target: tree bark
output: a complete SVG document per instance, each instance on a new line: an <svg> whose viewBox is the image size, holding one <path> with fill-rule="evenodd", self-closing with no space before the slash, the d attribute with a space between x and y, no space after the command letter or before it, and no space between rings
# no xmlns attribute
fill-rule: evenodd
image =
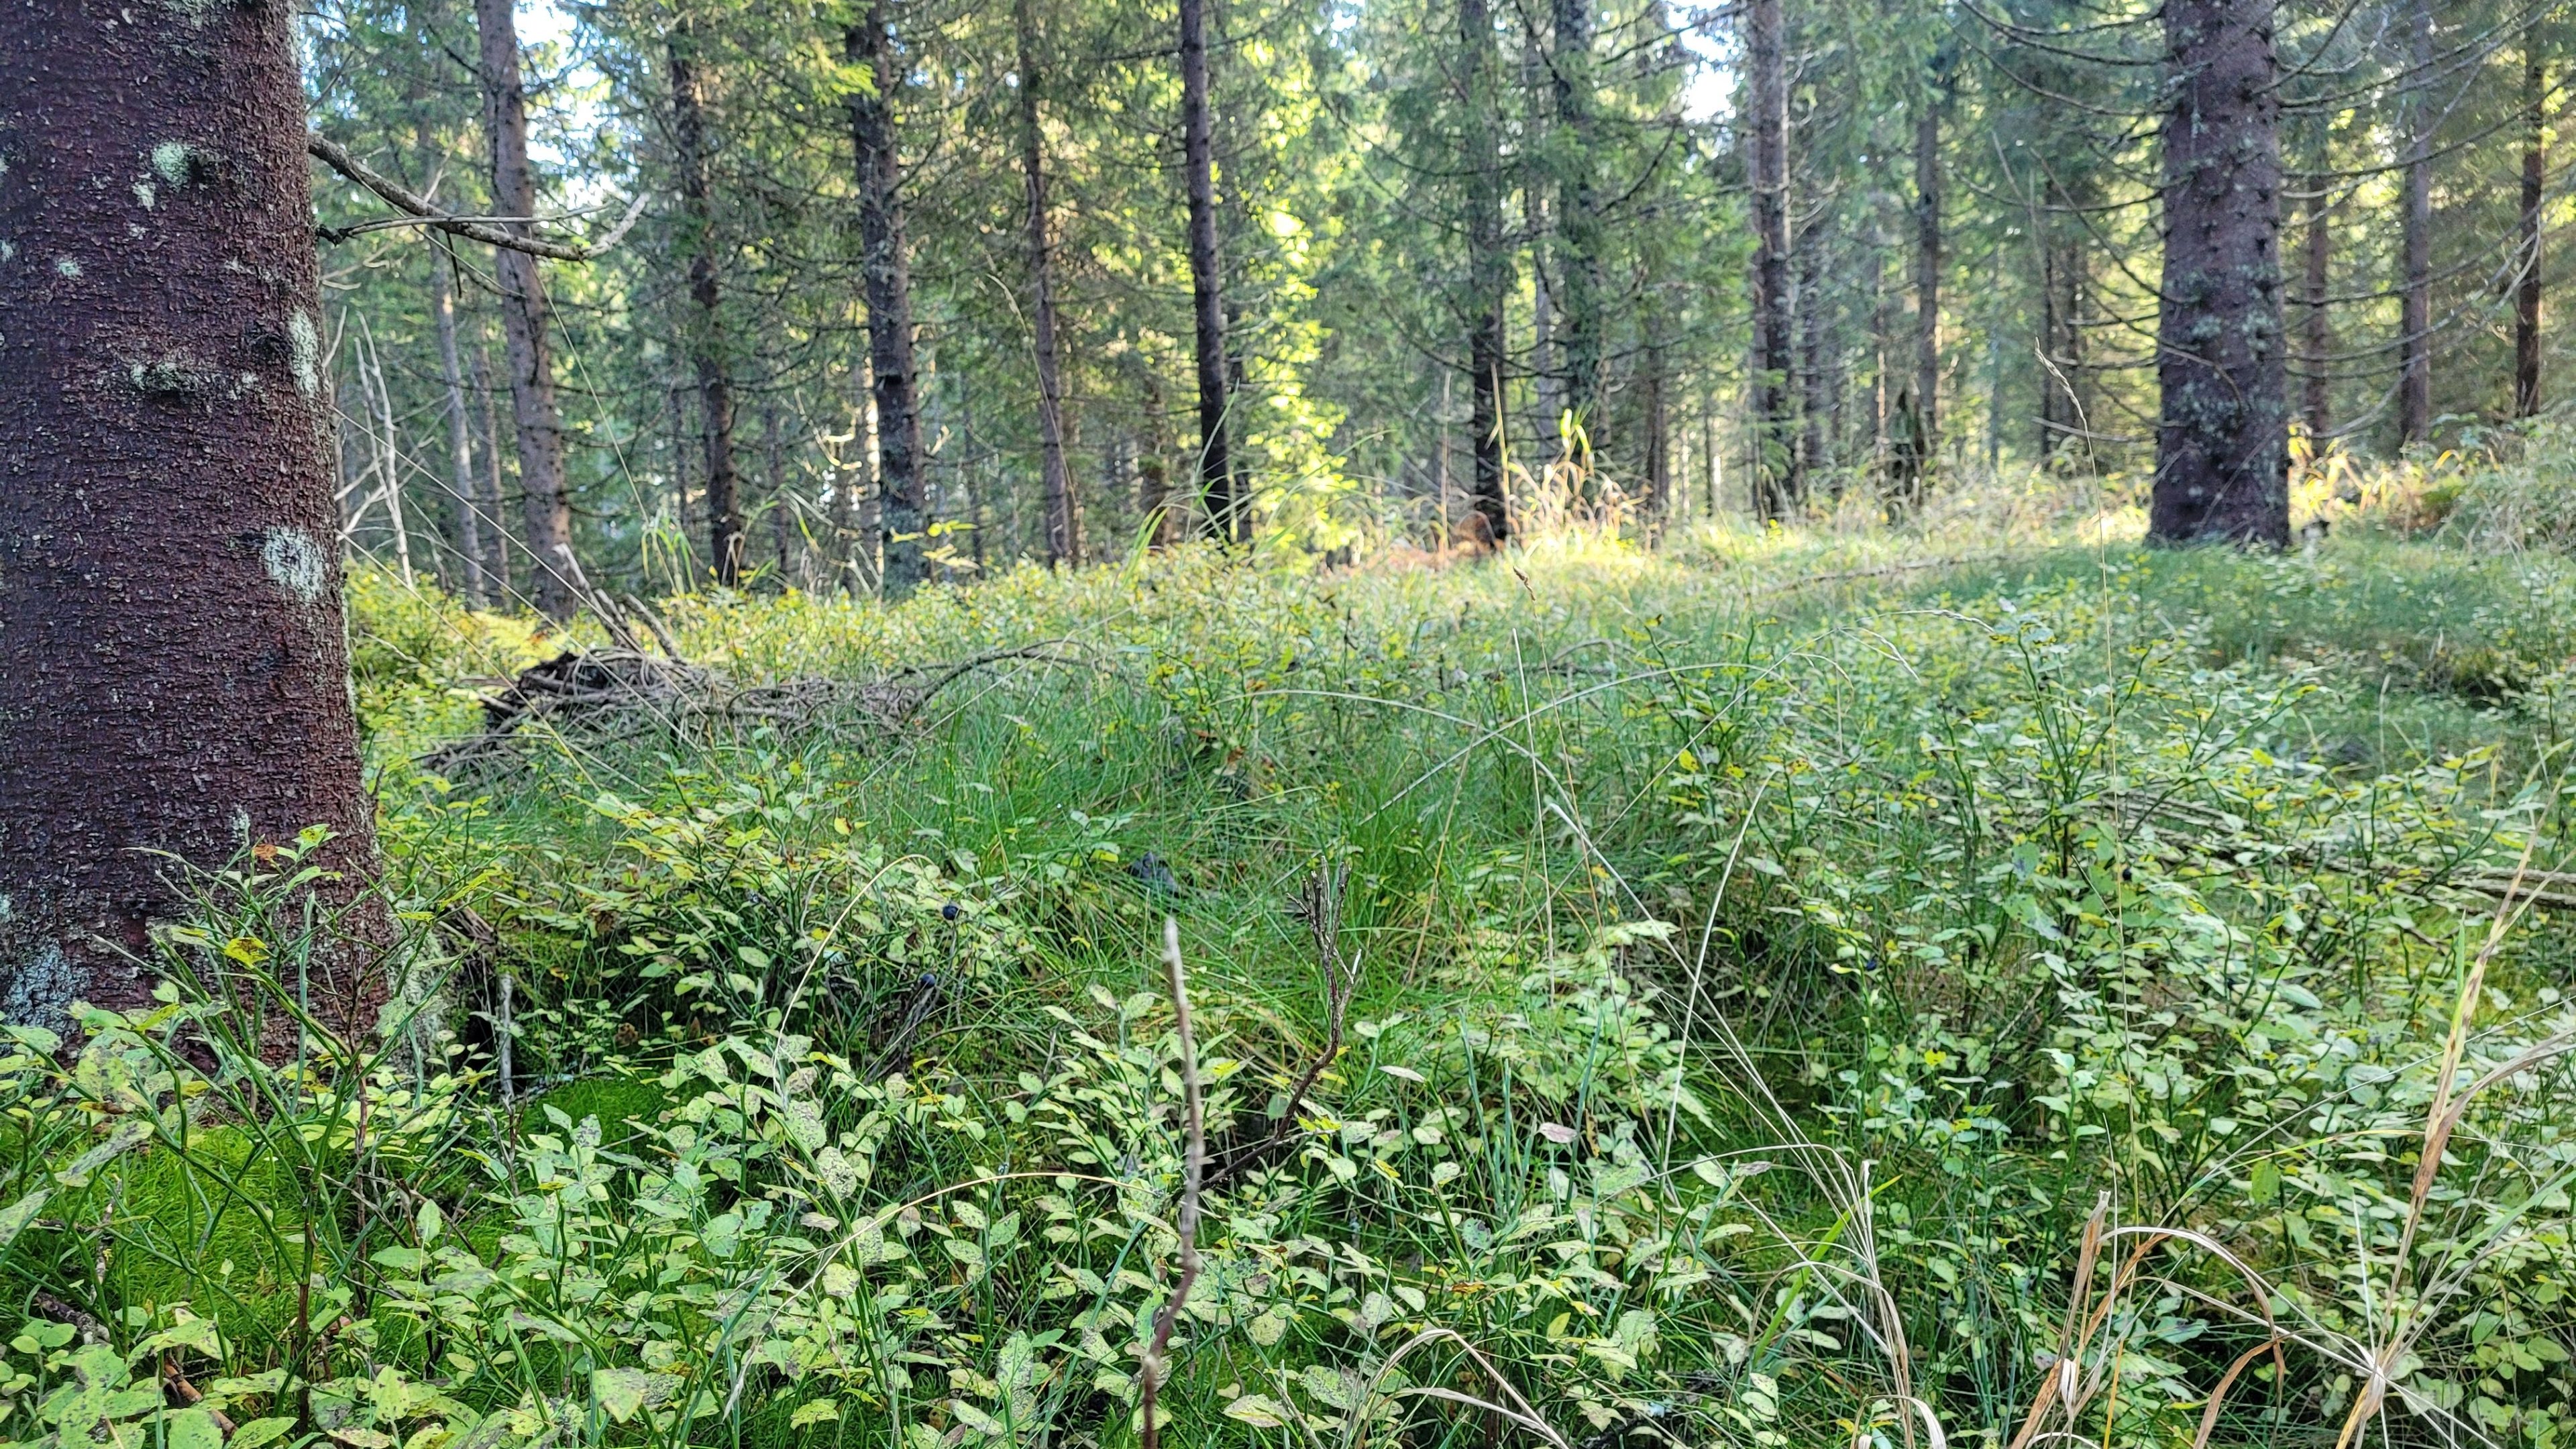
<svg viewBox="0 0 2576 1449"><path fill-rule="evenodd" d="M921 466L910 283L900 192L900 161L892 104L902 74L893 54L884 0L868 0L865 19L846 34L847 59L869 69L873 90L852 96L849 102L859 175L861 236L877 438L878 524L881 541L880 590L888 598L904 597L925 580L926 497Z"/></svg>
<svg viewBox="0 0 2576 1449"><path fill-rule="evenodd" d="M256 845L260 870L292 869L267 850L318 824L335 833L308 861L335 873L313 887L323 910L359 903L334 929L343 946L313 961L308 996L319 1017L346 1032L373 1027L388 916L361 893L377 865L347 672L333 438L292 7L274 0L175 10L67 0L0 11L0 238L0 379L0 822L0 1018L64 1031L73 998L116 1009L149 1005L148 928L188 910L156 849L209 869Z"/></svg>
<svg viewBox="0 0 2576 1449"><path fill-rule="evenodd" d="M2527 418L2537 414L2541 406L2541 321L2544 279L2542 270L2543 212L2546 174L2545 123L2545 61L2536 29L2525 37L2524 103L2526 132L2522 160L2520 207L2520 265L2516 288L2514 417Z"/></svg>
<svg viewBox="0 0 2576 1449"><path fill-rule="evenodd" d="M2315 184L2320 193L2310 201L2305 231L2303 253L2303 344L2306 354L2306 369L2302 383L2302 410L2306 434L2317 447L2331 430L2331 354L2333 349L2329 298L2333 205L2323 193L2326 182L2321 173Z"/></svg>
<svg viewBox="0 0 2576 1449"><path fill-rule="evenodd" d="M577 609L579 568L572 554L564 439L551 369L547 311L538 259L517 250L495 248L495 276L500 296L516 433L526 546L531 556L533 601L544 616L561 622ZM484 95L485 124L493 160L493 203L503 218L527 218L535 215L536 195L528 157L526 106L512 0L475 0ZM532 234L526 220L501 222L516 235Z"/></svg>
<svg viewBox="0 0 2576 1449"><path fill-rule="evenodd" d="M2405 112L2409 131L2402 182L2401 239L2403 273L2398 411L2399 442L2403 446L2429 439L2431 414L2431 224L2430 179L2436 107L2432 103L2433 18L2430 0L2411 0L2408 14L2415 71Z"/></svg>
<svg viewBox="0 0 2576 1449"><path fill-rule="evenodd" d="M1823 242L1819 225L1812 225L1797 240L1799 254L1793 314L1800 329L1799 376L1801 426L1799 445L1802 470L1811 478L1831 468L1829 425L1830 406L1825 333L1826 309L1823 296Z"/></svg>
<svg viewBox="0 0 2576 1449"><path fill-rule="evenodd" d="M1940 285L1943 262L1943 183L1940 122L1947 77L1929 80L1918 94L1913 160L1916 191L1913 269L1916 310L1914 377L1905 437L1904 503L1909 509L1919 507L1930 488L1938 454L1940 355Z"/></svg>
<svg viewBox="0 0 2576 1449"><path fill-rule="evenodd" d="M1226 333L1213 172L1211 108L1205 26L1205 0L1179 0L1178 43L1183 85L1182 110L1187 218L1187 246L1192 282L1195 363L1200 431L1198 474L1204 510L1203 525L1209 537L1231 545L1245 527L1231 463L1226 364Z"/></svg>
<svg viewBox="0 0 2576 1449"><path fill-rule="evenodd" d="M1513 284L1513 263L1503 237L1504 176L1497 138L1495 80L1500 61L1489 0L1459 0L1462 86L1466 120L1469 265L1469 356L1473 471L1470 501L1485 543L1499 545L1511 535L1504 471L1503 373L1507 364L1506 297Z"/></svg>
<svg viewBox="0 0 2576 1449"><path fill-rule="evenodd" d="M455 547L460 560L464 599L471 608L487 608L495 601L485 581L479 493L473 461L463 375L457 341L450 255L443 244L432 244L429 262L431 288L430 303L445 392L451 472L451 499Z"/></svg>
<svg viewBox="0 0 2576 1449"><path fill-rule="evenodd" d="M738 586L746 549L733 437L736 412L726 363L707 151L705 102L693 27L684 20L668 36L667 53L673 99L677 168L689 249L689 292L696 313L688 340L701 406L702 440L707 470L706 495L710 551L716 583L727 588Z"/></svg>
<svg viewBox="0 0 2576 1449"><path fill-rule="evenodd" d="M779 410L775 400L762 404L761 412L769 503L769 520L779 585L784 590L791 575L794 510L786 475L784 439Z"/></svg>
<svg viewBox="0 0 2576 1449"><path fill-rule="evenodd" d="M481 401L482 481L484 488L483 516L488 524L486 577L496 603L509 603L514 593L506 508L507 503L497 411L497 395L483 343L478 341L472 364L472 386Z"/></svg>
<svg viewBox="0 0 2576 1449"><path fill-rule="evenodd" d="M1756 514L1766 520L1787 517L1802 503L1805 489L1791 413L1791 383L1795 369L1787 199L1787 95L1783 0L1747 0L1748 156L1756 248L1753 281L1755 321L1753 403L1757 472L1753 487Z"/></svg>
<svg viewBox="0 0 2576 1449"><path fill-rule="evenodd" d="M1559 277L1563 323L1562 336L1568 407L1588 429L1599 407L1603 351L1601 227L1592 153L1594 91L1591 14L1587 0L1553 0L1553 43L1550 64L1558 134L1556 147Z"/></svg>
<svg viewBox="0 0 2576 1449"><path fill-rule="evenodd" d="M2278 71L2270 4L2230 0L2166 0L2165 23L2170 102L2162 139L2164 238L2158 366L2161 408L2150 514L2150 539L2168 544L2223 539L2279 547L2288 543L2287 428L2281 283L2278 254L2280 172Z"/></svg>
<svg viewBox="0 0 2576 1449"><path fill-rule="evenodd" d="M1025 221L1033 308L1033 340L1038 387L1042 492L1045 511L1047 561L1051 564L1080 565L1082 553L1077 513L1066 460L1056 335L1057 320L1053 286L1050 226L1044 167L1044 141L1039 110L1035 25L1031 0L1014 0L1026 217Z"/></svg>
<svg viewBox="0 0 2576 1449"><path fill-rule="evenodd" d="M1171 487L1169 467L1170 444L1165 421L1164 391L1149 362L1138 361L1142 398L1141 421L1142 432L1137 463L1140 509L1148 520L1147 535L1150 547L1164 550L1178 543L1184 533L1180 500Z"/></svg>

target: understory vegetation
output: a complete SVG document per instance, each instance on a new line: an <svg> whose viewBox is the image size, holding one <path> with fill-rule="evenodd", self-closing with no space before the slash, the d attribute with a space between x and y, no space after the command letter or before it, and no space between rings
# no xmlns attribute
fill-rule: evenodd
<svg viewBox="0 0 2576 1449"><path fill-rule="evenodd" d="M370 573L353 580L358 688L381 799L398 984L379 1036L337 1036L307 984L366 930L303 905L310 837L191 879L198 919L157 939L158 1007L14 1033L0 1243L25 1319L0 1368L0 1434L13 1444L487 1449L504 1444L950 1446L1133 1444L1155 1317L1180 1297L1160 1404L1165 1444L1739 1445L2559 1443L2576 1425L2576 1250L2571 1250L2569 739L2576 711L2576 565L2535 549L2529 477L2466 469L2383 481L2320 542L2281 556L2143 550L2099 518L1998 525L1993 497L1915 532L1679 530L1650 553L1574 529L1483 562L1290 576L1190 548L1078 573L1026 569L895 605L802 593L673 597L628 631L745 691L786 681L950 678L894 721L839 694L550 716L444 773L418 762L481 724L479 694L565 642Z"/></svg>

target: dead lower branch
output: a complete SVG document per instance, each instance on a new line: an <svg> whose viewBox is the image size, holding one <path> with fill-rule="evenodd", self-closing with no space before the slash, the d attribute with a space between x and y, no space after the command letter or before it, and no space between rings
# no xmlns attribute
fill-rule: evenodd
<svg viewBox="0 0 2576 1449"><path fill-rule="evenodd" d="M508 229L533 222L535 218L472 218L449 213L428 199L365 165L344 147L317 132L308 135L308 152L337 172L405 214L402 218L382 219L347 228L317 228L321 240L337 243L366 231L390 225L423 225L485 244L550 259L574 262L590 261L616 245L639 218L648 194L639 190L627 213L608 233L593 243L575 244L551 242Z"/></svg>

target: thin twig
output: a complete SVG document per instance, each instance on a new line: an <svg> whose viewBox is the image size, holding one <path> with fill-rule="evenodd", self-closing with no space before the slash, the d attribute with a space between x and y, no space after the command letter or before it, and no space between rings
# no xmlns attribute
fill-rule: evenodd
<svg viewBox="0 0 2576 1449"><path fill-rule="evenodd" d="M1265 1161L1293 1136L1297 1113L1320 1074L1340 1053L1347 1006L1361 973L1358 960L1345 961L1339 946L1342 901L1348 867L1332 865L1319 868L1302 893L1294 914L1308 926L1325 984L1328 1016L1326 1041L1285 1095L1279 1117L1263 1137L1242 1147L1230 1148L1216 1168L1213 1182L1221 1187Z"/></svg>
<svg viewBox="0 0 2576 1449"><path fill-rule="evenodd" d="M1184 1094L1186 1142L1185 1175L1176 1224L1180 1242L1180 1273L1168 1300L1158 1315L1142 1368L1142 1449L1159 1449L1159 1427L1156 1417L1157 1394L1164 1375L1166 1353L1176 1322L1200 1270L1196 1239L1206 1152L1200 1085L1177 924L1169 915L1164 923L1164 962L1175 1012Z"/></svg>

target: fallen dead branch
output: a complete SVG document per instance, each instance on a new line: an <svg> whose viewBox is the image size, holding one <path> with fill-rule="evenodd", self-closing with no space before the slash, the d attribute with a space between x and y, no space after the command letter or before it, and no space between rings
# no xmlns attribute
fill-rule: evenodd
<svg viewBox="0 0 2576 1449"><path fill-rule="evenodd" d="M601 648L569 649L506 680L487 681L480 698L485 716L480 730L420 757L421 767L451 777L518 763L528 746L547 739L573 738L592 748L658 733L704 738L723 728L769 725L792 731L850 722L878 735L899 731L947 686L976 669L1013 659L1060 661L1056 642L992 652L954 663L909 667L882 679L858 681L805 677L760 684L739 684L724 672L681 657L665 624L631 598L624 609L601 597L593 606L617 643ZM661 647L651 653L640 646L638 621Z"/></svg>

